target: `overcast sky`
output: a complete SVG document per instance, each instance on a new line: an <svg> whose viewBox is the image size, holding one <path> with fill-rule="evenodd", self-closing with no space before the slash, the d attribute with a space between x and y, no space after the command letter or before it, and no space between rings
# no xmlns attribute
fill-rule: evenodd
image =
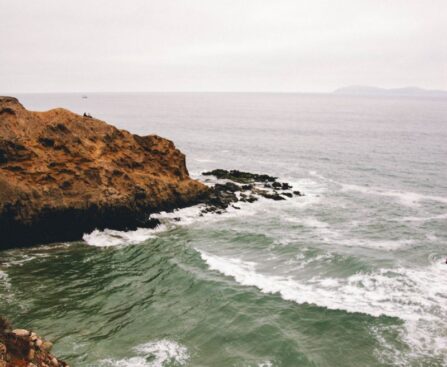
<svg viewBox="0 0 447 367"><path fill-rule="evenodd" d="M330 91L338 87L353 84L362 84L389 87L416 85L428 88L447 89L447 0L161 0L0 0L1 19L0 24L0 92L147 91Z"/></svg>

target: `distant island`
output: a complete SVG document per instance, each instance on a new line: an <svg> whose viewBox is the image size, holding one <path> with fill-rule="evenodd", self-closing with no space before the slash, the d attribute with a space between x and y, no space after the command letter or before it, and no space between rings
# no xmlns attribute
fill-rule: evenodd
<svg viewBox="0 0 447 367"><path fill-rule="evenodd" d="M430 90L417 87L389 88L391 89L369 86L354 85L352 86L348 86L337 89L333 92L334 94L345 95L370 96L402 96L425 97L442 97L447 98L447 91L441 90Z"/></svg>

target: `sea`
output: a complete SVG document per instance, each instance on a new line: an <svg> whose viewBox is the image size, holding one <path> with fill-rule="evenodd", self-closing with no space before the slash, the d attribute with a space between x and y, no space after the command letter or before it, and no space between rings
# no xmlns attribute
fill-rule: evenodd
<svg viewBox="0 0 447 367"><path fill-rule="evenodd" d="M78 242L53 244L0 252L0 313L10 318L17 327L33 329L55 343L54 354L74 367L150 367L187 366L210 367L262 367L297 366L304 367L447 366L447 100L439 98L345 96L324 94L246 93L77 93L69 94L25 94L17 96L27 109L41 111L61 106L80 114L85 112L138 135L157 134L172 140L185 155L191 177L206 180L202 172L217 168L234 169L277 176L306 195L282 201L262 199L254 203L242 203L223 214L200 215L200 206L157 215L162 224L157 228L123 232L109 230L89 232Z"/></svg>

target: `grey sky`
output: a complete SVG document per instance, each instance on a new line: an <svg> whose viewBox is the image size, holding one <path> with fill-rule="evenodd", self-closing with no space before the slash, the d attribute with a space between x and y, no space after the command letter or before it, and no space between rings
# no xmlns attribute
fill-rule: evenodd
<svg viewBox="0 0 447 367"><path fill-rule="evenodd" d="M1 41L0 54L0 92L103 91L328 91L348 84L366 84L387 87L417 85L428 88L447 89L447 0L439 0L187 0L0 0L1 17L0 26Z"/></svg>

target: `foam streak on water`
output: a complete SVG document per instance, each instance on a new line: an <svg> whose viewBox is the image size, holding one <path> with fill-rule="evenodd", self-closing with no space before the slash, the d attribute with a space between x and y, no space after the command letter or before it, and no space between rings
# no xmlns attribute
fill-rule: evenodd
<svg viewBox="0 0 447 367"><path fill-rule="evenodd" d="M233 278L240 284L246 286L255 286L265 293L278 294L285 300L292 301L300 304L307 303L335 310L364 313L377 317L384 315L399 318L405 321L406 332L401 335L409 343L411 348L421 354L429 356L434 353L443 357L447 351L447 323L444 312L445 300L444 296L447 292L447 273L444 265L438 262L426 268L412 269L401 268L385 269L372 273L359 273L345 279L341 278L325 278L315 277L306 281L301 281L291 276L278 276L266 274L256 271L257 264L233 258L226 258L217 256L198 250L202 258L210 268ZM432 283L435 278L437 283Z"/></svg>
<svg viewBox="0 0 447 367"><path fill-rule="evenodd" d="M420 202L427 201L436 202L440 203L447 204L447 197L443 197L431 195L426 195L415 192L403 191L386 190L386 189L349 184L341 184L343 190L350 191L355 191L366 194L371 195L376 195L395 198L400 201L403 205L412 206L419 205Z"/></svg>
<svg viewBox="0 0 447 367"><path fill-rule="evenodd" d="M169 365L172 366L180 366L185 365L189 358L188 350L183 346L173 341L167 340L158 340L160 341L151 342L137 346L133 349L138 356L117 360L107 359L99 362L103 366L120 367L161 367Z"/></svg>

